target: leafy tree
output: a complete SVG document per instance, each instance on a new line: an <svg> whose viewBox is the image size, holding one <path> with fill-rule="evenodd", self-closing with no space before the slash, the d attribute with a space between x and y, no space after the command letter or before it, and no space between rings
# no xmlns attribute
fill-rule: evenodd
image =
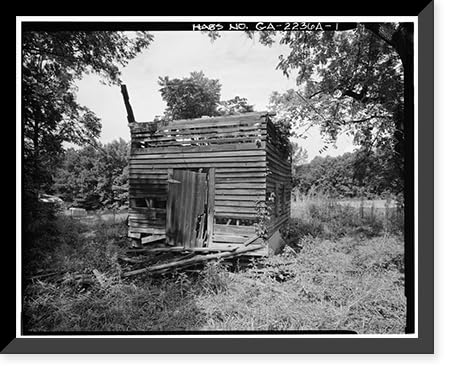
<svg viewBox="0 0 454 374"><path fill-rule="evenodd" d="M127 173L124 172L128 165L129 143L120 138L118 141L116 140L105 145L99 153L99 158L97 170L98 174L98 183L97 190L99 191L100 203L103 207L110 208L115 208L125 204L124 196L119 193L127 191L128 184Z"/></svg>
<svg viewBox="0 0 454 374"><path fill-rule="evenodd" d="M99 136L101 128L100 120L90 109L77 103L75 81L88 73L99 74L103 83L116 84L120 83L120 68L149 45L153 37L146 32L130 33L105 31L87 32L66 32L24 31L22 38L22 105L23 145L24 207L26 212L32 213L36 208L35 204L38 193L49 189L52 183L52 177L63 152L63 141L80 145L94 143Z"/></svg>
<svg viewBox="0 0 454 374"><path fill-rule="evenodd" d="M292 169L292 173L293 187L297 186L299 183L297 175L297 169L302 165L307 162L308 158L308 155L307 150L302 148L298 143L294 142L290 142L291 151Z"/></svg>
<svg viewBox="0 0 454 374"><path fill-rule="evenodd" d="M115 176L113 180L112 186L113 194L113 201L111 205L112 208L118 208L127 207L129 204L129 167L126 165L121 173L121 174Z"/></svg>
<svg viewBox="0 0 454 374"><path fill-rule="evenodd" d="M97 147L91 145L87 145L78 150L72 149L68 149L65 154L61 167L57 169L54 179L55 181L53 188L57 194L64 200L74 205L89 209L97 209L101 207L98 185L98 179L100 175L98 171L100 156Z"/></svg>
<svg viewBox="0 0 454 374"><path fill-rule="evenodd" d="M280 42L291 47L290 53L285 58L281 56L278 67L286 74L293 70L297 71L297 82L304 85L302 92L294 91L300 100L299 109L299 118L311 124L317 124L328 141L335 141L340 133L345 132L354 136L355 143L367 149L377 149L392 151L393 165L388 165L396 169L400 179L400 189L402 189L404 164L404 125L406 119L407 126L412 126L412 96L408 89L411 85L413 68L411 58L413 45L411 24L360 24L356 29L349 31L316 33L312 32L284 33ZM393 146L388 148L390 142Z"/></svg>
<svg viewBox="0 0 454 374"><path fill-rule="evenodd" d="M66 201L73 205L91 210L103 208L118 208L127 204L128 179L127 169L128 165L129 143L120 139L102 146L98 145L89 145L77 150L71 149L67 150L61 167L57 169L53 190Z"/></svg>
<svg viewBox="0 0 454 374"><path fill-rule="evenodd" d="M357 191L356 187L360 185L360 181L355 182L353 164L354 159L351 153L348 153L338 157L325 156L327 157L316 156L310 163L300 166L297 170L300 191L305 194L319 193L333 197L354 197Z"/></svg>
<svg viewBox="0 0 454 374"><path fill-rule="evenodd" d="M251 112L253 112L253 105L248 104L247 99L236 96L235 98L228 100L220 102L217 108L218 115L230 115Z"/></svg>
<svg viewBox="0 0 454 374"><path fill-rule="evenodd" d="M220 100L220 95L221 85L218 80L206 78L203 72L192 72L189 77L178 79L180 78L171 79L167 76L158 78L158 84L162 87L160 90L162 98L167 104L165 115L166 119L171 120L197 118L204 116L213 116L217 115L217 106Z"/></svg>
<svg viewBox="0 0 454 374"><path fill-rule="evenodd" d="M307 150L302 148L299 144L295 142L291 142L291 150L292 164L296 167L301 165L307 162L308 158L308 154Z"/></svg>
<svg viewBox="0 0 454 374"><path fill-rule="evenodd" d="M390 169L386 164L386 159L380 154L368 154L365 149L359 149L354 152L345 154L335 157L328 156L324 157L318 156L314 158L311 162L296 167L296 173L298 184L298 189L304 194L320 193L335 198L376 197L389 194L393 192L393 188L392 183L396 180L395 176L389 174Z"/></svg>
<svg viewBox="0 0 454 374"><path fill-rule="evenodd" d="M278 41L291 49L287 56L281 55L277 67L288 76L292 70L297 73L297 82L299 89L286 92L278 100L281 107L285 107L294 124L306 128L318 125L327 142L335 142L340 133L352 134L356 143L364 148L391 152L392 166L399 179L399 189L403 189L404 171L404 130L413 127L413 90L412 86L413 66L413 25L409 23L363 23L352 30L344 31L294 31L282 32L264 31L258 33L259 41L268 46ZM221 34L211 33L213 40ZM255 32L248 32L252 38Z"/></svg>

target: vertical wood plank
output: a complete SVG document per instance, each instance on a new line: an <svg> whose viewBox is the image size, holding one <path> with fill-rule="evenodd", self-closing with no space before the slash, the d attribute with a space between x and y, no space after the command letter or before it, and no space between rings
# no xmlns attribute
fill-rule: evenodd
<svg viewBox="0 0 454 374"><path fill-rule="evenodd" d="M175 238L173 224L173 214L174 210L173 206L175 195L175 187L173 184L169 184L168 189L168 193L166 207L166 230L167 242L171 245L175 245ZM168 169L168 180L173 179L173 169Z"/></svg>
<svg viewBox="0 0 454 374"><path fill-rule="evenodd" d="M210 246L212 244L212 240L214 229L214 224L215 202L215 168L210 168L208 174L208 180L207 203L207 246Z"/></svg>
<svg viewBox="0 0 454 374"><path fill-rule="evenodd" d="M197 220L199 213L199 209L201 197L200 195L201 191L199 176L199 172L194 174L194 179L193 202L193 207L191 217L191 227L188 233L190 236L190 243L191 247L196 247L197 237L197 231L196 233L197 225Z"/></svg>
<svg viewBox="0 0 454 374"><path fill-rule="evenodd" d="M199 213L200 193L200 189L199 173L193 172L193 180L192 195L187 197L191 200L192 206L190 212L190 225L189 229L186 233L189 237L189 243L190 247L196 247L196 232L197 218Z"/></svg>
<svg viewBox="0 0 454 374"><path fill-rule="evenodd" d="M197 214L196 207L198 197L197 194L197 172L191 172L190 194L186 198L189 202L188 206L189 206L188 216L189 220L189 227L185 233L187 236L187 241L189 248L194 247L195 245L195 223Z"/></svg>
<svg viewBox="0 0 454 374"><path fill-rule="evenodd" d="M195 173L190 171L185 171L184 175L185 179L184 186L185 190L183 194L183 199L182 203L184 207L184 211L181 223L182 230L183 248L191 248L190 240L191 234L189 230L191 229L191 220L193 205L194 176Z"/></svg>
<svg viewBox="0 0 454 374"><path fill-rule="evenodd" d="M183 170L177 170L178 179L176 180L181 180L180 189L175 208L176 215L177 237L177 245L184 245L183 241L184 239L184 223L186 211L185 201L185 197L187 193L187 189L188 177L187 173Z"/></svg>
<svg viewBox="0 0 454 374"><path fill-rule="evenodd" d="M274 195L275 193L274 202L274 217L276 221L279 215L279 190L277 182L274 186Z"/></svg>
<svg viewBox="0 0 454 374"><path fill-rule="evenodd" d="M207 213L206 215L207 193L207 173L200 173L197 175L198 181L197 183L198 187L198 193L197 208L196 225L199 224L199 230L195 239L195 247L203 247L206 230L206 219Z"/></svg>
<svg viewBox="0 0 454 374"><path fill-rule="evenodd" d="M180 170L176 169L174 172L173 176L175 180L181 181L181 184L175 184L175 188L174 191L175 193L173 205L172 224L174 228L175 232L175 245L181 245L181 235L180 220L181 208L182 210L181 203L181 198L182 192L184 188L183 181L184 183L183 176Z"/></svg>

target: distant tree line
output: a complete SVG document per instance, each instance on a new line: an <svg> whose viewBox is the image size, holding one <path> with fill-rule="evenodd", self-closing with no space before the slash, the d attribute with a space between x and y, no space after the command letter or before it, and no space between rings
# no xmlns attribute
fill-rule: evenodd
<svg viewBox="0 0 454 374"><path fill-rule="evenodd" d="M356 198L360 197L371 198L382 197L389 194L396 195L401 194L399 176L395 174L395 170L389 167L389 161L380 154L367 152L363 150L356 150L356 151L335 157L331 156L317 156L308 163L296 165L294 169L294 189L306 195L315 194L321 194L335 198Z"/></svg>

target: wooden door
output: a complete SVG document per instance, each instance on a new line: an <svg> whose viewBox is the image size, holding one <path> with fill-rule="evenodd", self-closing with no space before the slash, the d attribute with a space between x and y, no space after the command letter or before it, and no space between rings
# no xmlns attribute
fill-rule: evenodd
<svg viewBox="0 0 454 374"><path fill-rule="evenodd" d="M167 206L166 233L168 244L176 246L182 246L185 248L202 247L206 241L206 231L207 214L206 210L207 200L207 174L203 173L180 169L175 169L169 181L168 199Z"/></svg>

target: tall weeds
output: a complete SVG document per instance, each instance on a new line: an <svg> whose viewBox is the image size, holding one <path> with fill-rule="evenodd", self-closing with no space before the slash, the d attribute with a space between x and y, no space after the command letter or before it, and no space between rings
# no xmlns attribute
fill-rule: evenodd
<svg viewBox="0 0 454 374"><path fill-rule="evenodd" d="M362 217L353 208L322 199L311 199L298 208L299 216L293 218L286 234L287 241L295 250L286 251L281 255L253 262L249 267L237 267L235 272L228 271L225 263L211 262L198 272L177 272L158 277L144 275L127 279L121 278L121 260L128 248L125 223L104 221L86 223L62 216L50 216L34 222L23 248L23 291L22 309L24 333L97 332L109 331L117 332L221 330L305 330L338 329L354 331L360 333L403 333L405 325L405 300L403 282L403 240L392 233L390 220L386 226L377 215L372 218Z"/></svg>
<svg viewBox="0 0 454 374"><path fill-rule="evenodd" d="M323 195L317 195L303 196L292 202L292 219L289 226L287 234L287 239L294 243L292 238L301 236L310 235L314 237L329 239L333 239L353 235L358 235L364 237L372 237L387 234L401 235L403 232L403 215L402 208L396 208L387 206L381 207L375 207L374 204L368 204L361 200L358 204L347 205L338 200L329 198Z"/></svg>

